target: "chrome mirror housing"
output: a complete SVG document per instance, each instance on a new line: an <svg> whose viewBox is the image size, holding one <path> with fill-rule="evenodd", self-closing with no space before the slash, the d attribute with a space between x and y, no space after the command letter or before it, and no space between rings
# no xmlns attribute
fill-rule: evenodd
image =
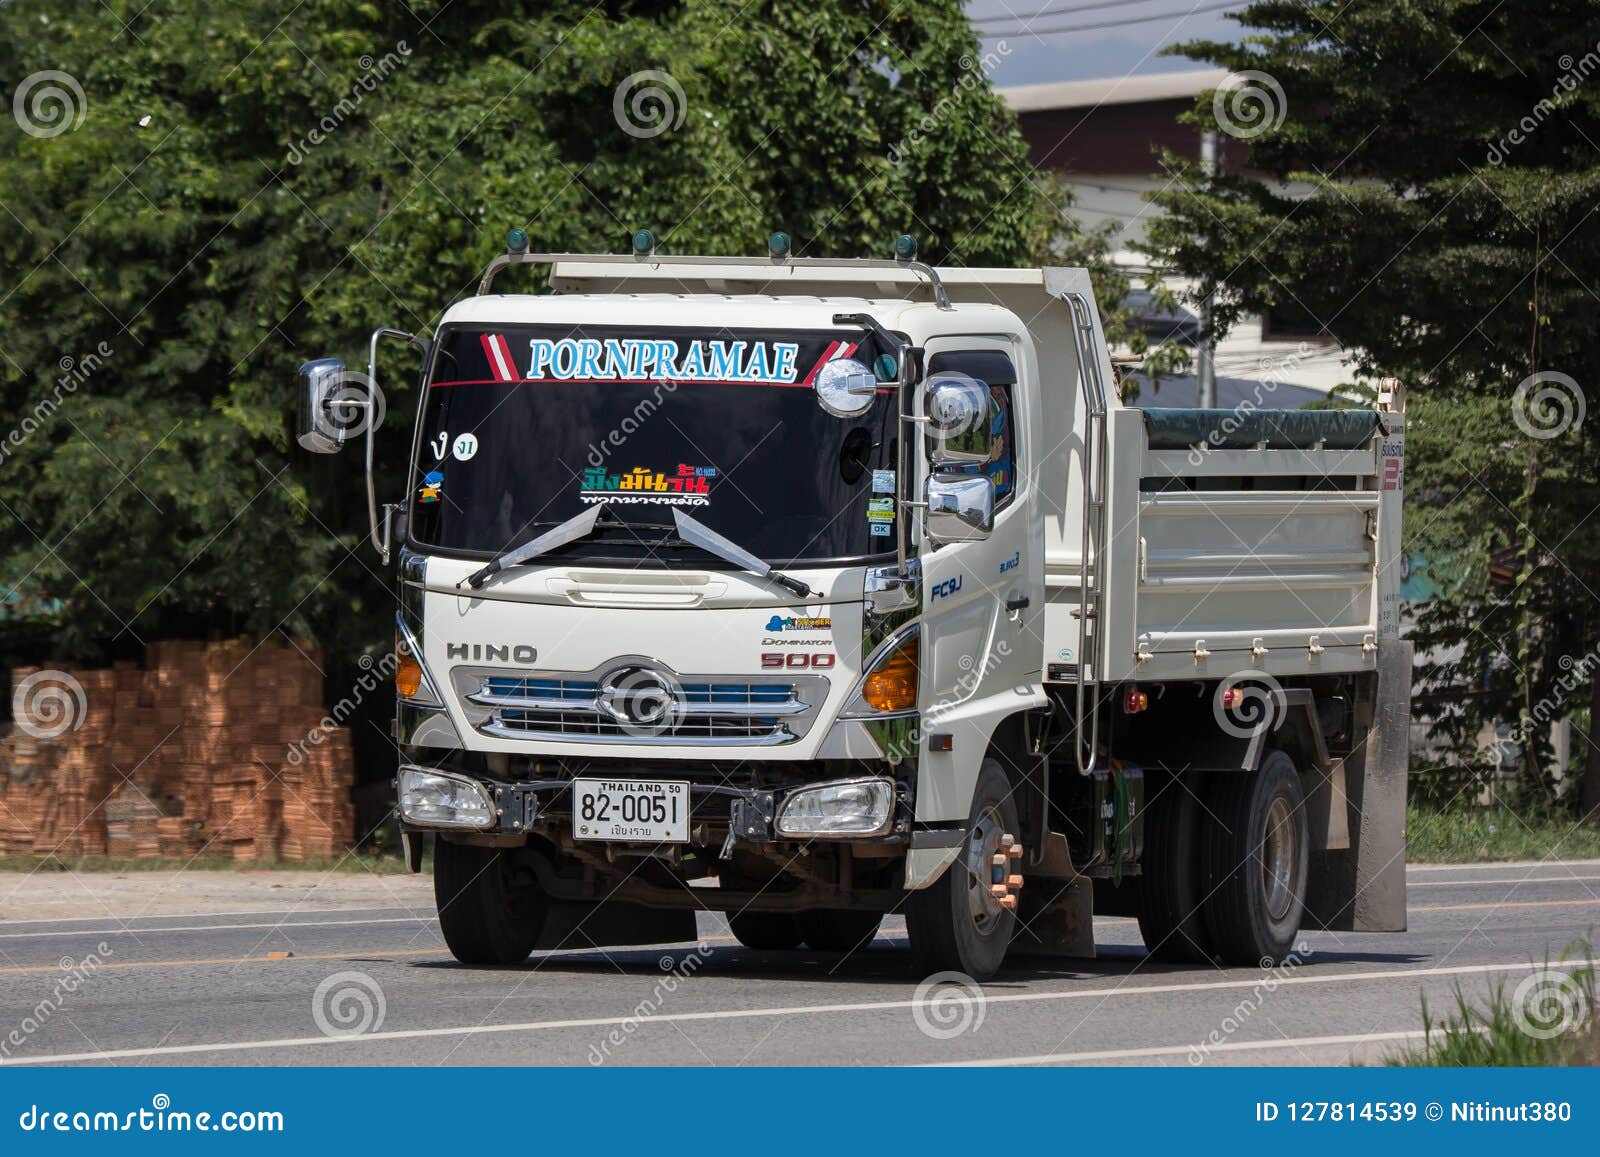
<svg viewBox="0 0 1600 1157"><path fill-rule="evenodd" d="M992 450L992 401L988 387L970 376L959 373L939 373L929 380L925 395L926 424L929 436L928 458L930 467L935 473L945 470L987 464Z"/></svg>
<svg viewBox="0 0 1600 1157"><path fill-rule="evenodd" d="M349 433L356 424L337 409L352 400L344 363L336 358L323 358L304 363L299 369L297 407L297 441L302 448L312 453L333 454L341 450Z"/></svg>
<svg viewBox="0 0 1600 1157"><path fill-rule="evenodd" d="M993 481L985 475L957 477L930 476L924 485L927 536L941 542L980 541L989 538L994 524L995 491Z"/></svg>
<svg viewBox="0 0 1600 1157"><path fill-rule="evenodd" d="M823 364L816 376L813 387L820 407L829 414L841 418L855 417L869 409L875 400L878 383L872 369L859 361L849 358L837 358Z"/></svg>

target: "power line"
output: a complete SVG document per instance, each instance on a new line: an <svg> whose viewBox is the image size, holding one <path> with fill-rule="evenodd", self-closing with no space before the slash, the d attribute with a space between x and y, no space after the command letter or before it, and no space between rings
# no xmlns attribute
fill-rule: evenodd
<svg viewBox="0 0 1600 1157"><path fill-rule="evenodd" d="M970 22L975 25L1026 21L1045 16L1051 16L1116 7L1124 8L1135 4L1152 2L1152 0L1095 0L1095 2L1083 4L1052 5L1032 11L970 18Z"/></svg>
<svg viewBox="0 0 1600 1157"><path fill-rule="evenodd" d="M1183 11L1173 11L1119 20L1077 25L1068 25L1040 28L1023 28L1000 31L980 31L979 35L984 38L995 38L1013 36L1046 36L1107 29L1167 19L1179 19L1224 9L1241 7L1240 0L1226 0L1222 2L1199 6Z"/></svg>

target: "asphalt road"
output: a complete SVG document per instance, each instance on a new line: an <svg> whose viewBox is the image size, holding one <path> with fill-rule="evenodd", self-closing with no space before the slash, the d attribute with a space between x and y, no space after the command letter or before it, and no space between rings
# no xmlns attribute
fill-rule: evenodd
<svg viewBox="0 0 1600 1157"><path fill-rule="evenodd" d="M1328 1064L1377 1060L1421 1029L1421 995L1436 1009L1451 1003L1456 986L1477 997L1502 980L1509 991L1537 965L1600 925L1600 860L1538 863L1410 869L1410 930L1400 935L1307 933L1304 960L1272 971L1146 964L1132 920L1098 919L1099 959L1036 962L1008 970L977 992L946 985L920 997L899 920L888 921L871 947L849 955L751 952L734 942L721 919L700 917L704 949L694 946L535 955L524 967L488 969L457 966L444 950L431 907L0 922L0 1064L231 1065L709 1065L1013 1063L1046 1064Z"/></svg>

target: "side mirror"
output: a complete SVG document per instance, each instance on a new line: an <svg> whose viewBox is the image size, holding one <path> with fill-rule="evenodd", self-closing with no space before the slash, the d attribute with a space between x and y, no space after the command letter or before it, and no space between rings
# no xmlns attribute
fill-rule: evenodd
<svg viewBox="0 0 1600 1157"><path fill-rule="evenodd" d="M925 411L930 442L928 453L929 465L934 472L988 464L992 449L992 400L988 386L964 374L942 373L929 380L925 397Z"/></svg>
<svg viewBox="0 0 1600 1157"><path fill-rule="evenodd" d="M334 357L305 362L300 368L298 377L297 440L302 448L312 453L330 454L340 452L353 424L337 411L339 406L349 400L345 364Z"/></svg>
<svg viewBox="0 0 1600 1157"><path fill-rule="evenodd" d="M814 389L818 403L824 411L836 417L847 418L859 416L874 404L878 382L872 369L859 361L849 358L837 358L824 364L815 377Z"/></svg>
<svg viewBox="0 0 1600 1157"><path fill-rule="evenodd" d="M987 476L944 478L934 476L927 479L924 489L926 508L926 529L929 537L942 542L978 541L987 539L992 532L994 523L995 491L993 481Z"/></svg>

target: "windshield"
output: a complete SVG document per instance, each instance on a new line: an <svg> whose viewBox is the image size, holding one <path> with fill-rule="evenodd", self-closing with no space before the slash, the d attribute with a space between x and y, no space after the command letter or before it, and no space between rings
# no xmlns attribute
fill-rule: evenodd
<svg viewBox="0 0 1600 1157"><path fill-rule="evenodd" d="M606 507L597 533L550 556L566 560L653 559L705 567L708 556L672 541L672 507L678 507L770 564L846 561L882 555L893 549L896 396L886 383L863 416L841 420L818 407L811 381L825 360L849 356L871 367L879 352L871 335L862 333L599 327L464 327L445 330L425 398L410 500L411 536L420 546L471 556L496 554L599 503Z"/></svg>

